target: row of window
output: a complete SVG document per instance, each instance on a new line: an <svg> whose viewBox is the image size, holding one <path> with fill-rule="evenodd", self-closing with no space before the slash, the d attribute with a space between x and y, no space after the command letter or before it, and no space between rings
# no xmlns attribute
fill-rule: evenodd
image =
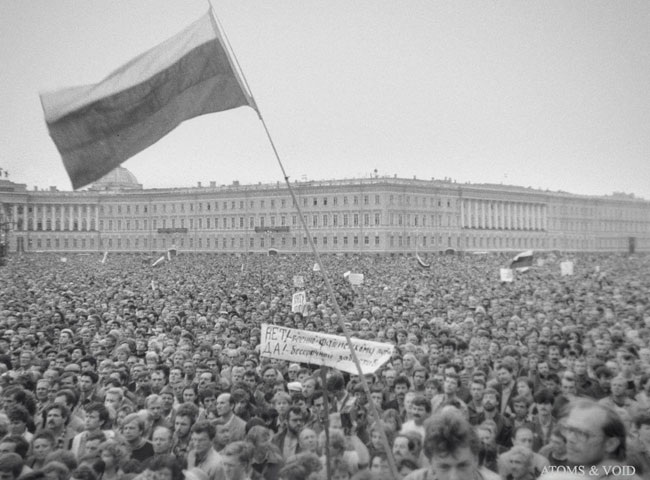
<svg viewBox="0 0 650 480"><path fill-rule="evenodd" d="M239 200L229 200L192 203L182 202L151 204L151 213L176 213L212 211L244 210L246 208L255 209L257 204L260 209L269 209L295 207L294 202L289 198L281 198L279 199ZM350 205L357 206L381 205L381 194L372 195L365 195L335 196L331 197L303 196L300 201L303 207ZM424 197L405 195L388 195L388 205L408 205L452 208L456 204L450 199L443 199L435 197ZM136 214L149 212L149 204L118 204L114 205L100 205L100 213L111 215L125 213L129 215L132 211Z"/></svg>
<svg viewBox="0 0 650 480"><path fill-rule="evenodd" d="M465 248L488 249L537 248L593 248L596 244L596 239L564 238L515 237L454 235L442 234L427 236L417 236L389 234L387 238L388 247L415 247L416 243L421 248ZM148 238L101 238L98 244L101 249L147 249L166 248L173 246L192 249L197 248L232 249L282 247L308 247L308 240L306 236L300 238L283 236L279 238L251 237L232 236L220 238L194 238L190 237L168 238L153 238L150 243ZM315 236L311 239L316 246L339 248L359 245L381 247L381 237L377 235L346 236ZM95 249L95 238L55 238L35 238L36 249ZM612 239L597 239L600 248L626 246L626 238L614 238ZM33 248L34 240L30 238L28 242L29 248Z"/></svg>

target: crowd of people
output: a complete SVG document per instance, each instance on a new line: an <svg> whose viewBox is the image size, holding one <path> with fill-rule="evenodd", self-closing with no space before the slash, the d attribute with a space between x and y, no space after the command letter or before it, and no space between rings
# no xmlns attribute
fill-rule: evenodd
<svg viewBox="0 0 650 480"><path fill-rule="evenodd" d="M0 480L248 480L390 479L423 480L468 479L532 480L538 478L650 478L650 259L644 255L578 254L568 256L557 253L537 253L533 268L516 274L513 282L501 283L498 268L508 266L511 254L421 255L430 269L408 256L323 256L323 270L314 269L311 256L181 254L153 267L154 257L133 254L85 255L25 255L12 257L0 271ZM327 368L261 356L261 324L270 324L353 337L396 345L392 358L375 372L362 377ZM308 303L303 313L292 313L292 294L304 289ZM574 275L560 276L559 261L569 258L575 263ZM364 273L364 283L353 287L343 273ZM339 309L326 289L323 274L328 273ZM303 276L304 287L294 287L294 276Z"/></svg>

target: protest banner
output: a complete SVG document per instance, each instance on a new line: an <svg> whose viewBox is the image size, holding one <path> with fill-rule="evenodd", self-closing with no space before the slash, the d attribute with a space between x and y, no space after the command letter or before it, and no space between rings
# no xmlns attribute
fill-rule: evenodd
<svg viewBox="0 0 650 480"><path fill-rule="evenodd" d="M293 294L292 301L292 313L303 313L306 305L306 291L297 292Z"/></svg>
<svg viewBox="0 0 650 480"><path fill-rule="evenodd" d="M362 274L354 273L350 273L347 278L351 285L359 285L363 284L364 280L364 275Z"/></svg>
<svg viewBox="0 0 650 480"><path fill-rule="evenodd" d="M321 270L319 264L317 263L315 263L312 270L315 272L319 272Z"/></svg>
<svg viewBox="0 0 650 480"><path fill-rule="evenodd" d="M293 286L297 288L303 288L304 286L304 277L299 275L295 275L294 277L293 275Z"/></svg>
<svg viewBox="0 0 650 480"><path fill-rule="evenodd" d="M343 371L353 374L358 373L354 363L345 337L317 332L288 328L276 325L262 324L261 333L261 356L294 362L328 366ZM377 369L391 358L394 348L392 344L383 343L352 338L353 347L358 358L363 374L374 373Z"/></svg>
<svg viewBox="0 0 650 480"><path fill-rule="evenodd" d="M501 282L513 282L514 279L513 270L511 269L500 268L500 278Z"/></svg>
<svg viewBox="0 0 650 480"><path fill-rule="evenodd" d="M574 263L571 261L564 261L560 263L561 271L561 276L569 276L573 275L574 269Z"/></svg>

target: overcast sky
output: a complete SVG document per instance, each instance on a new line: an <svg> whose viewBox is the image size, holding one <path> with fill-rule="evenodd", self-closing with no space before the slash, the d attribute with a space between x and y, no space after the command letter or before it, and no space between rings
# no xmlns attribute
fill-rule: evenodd
<svg viewBox="0 0 650 480"><path fill-rule="evenodd" d="M505 1L367 0L216 0L212 1L292 180L367 177L377 168L378 174L423 179L451 177L459 182L500 183L597 195L623 191L650 199L650 1L593 0ZM42 188L53 185L68 191L72 187L44 122L38 92L99 81L118 66L180 31L208 10L206 0L0 0L0 168L9 170L11 180ZM223 184L283 181L260 120L252 109L244 107L187 121L161 141L124 163L145 187L195 186L197 181Z"/></svg>

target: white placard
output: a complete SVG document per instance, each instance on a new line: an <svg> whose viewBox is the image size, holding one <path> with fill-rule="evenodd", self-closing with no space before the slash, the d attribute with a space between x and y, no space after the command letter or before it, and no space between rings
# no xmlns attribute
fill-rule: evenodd
<svg viewBox="0 0 650 480"><path fill-rule="evenodd" d="M561 271L561 276L570 276L574 274L574 263L571 261L564 261L560 263Z"/></svg>
<svg viewBox="0 0 650 480"><path fill-rule="evenodd" d="M295 275L297 276L293 276L293 286L297 288L303 288L304 286L304 277L300 275Z"/></svg>
<svg viewBox="0 0 650 480"><path fill-rule="evenodd" d="M500 280L503 282L513 282L514 278L513 270L509 269L501 268L500 271Z"/></svg>
<svg viewBox="0 0 650 480"><path fill-rule="evenodd" d="M292 302L292 312L297 313L303 313L306 303L306 294L307 293L304 291L293 293Z"/></svg>
<svg viewBox="0 0 650 480"><path fill-rule="evenodd" d="M362 274L354 273L350 273L347 278L351 285L360 285L364 283L364 275Z"/></svg>

